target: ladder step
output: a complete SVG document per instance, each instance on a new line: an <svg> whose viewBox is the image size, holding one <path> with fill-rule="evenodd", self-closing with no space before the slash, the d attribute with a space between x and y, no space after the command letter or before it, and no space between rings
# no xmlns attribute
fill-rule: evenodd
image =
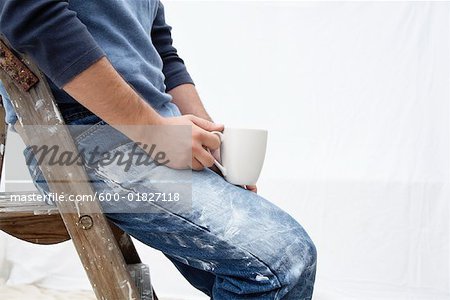
<svg viewBox="0 0 450 300"><path fill-rule="evenodd" d="M0 213L15 212L27 212L37 214L60 214L56 206L47 204L45 201L37 201L32 199L40 200L35 196L40 196L39 192L33 191L28 192L19 192L21 193L4 192L0 193Z"/></svg>
<svg viewBox="0 0 450 300"><path fill-rule="evenodd" d="M127 266L131 276L134 281L139 293L142 300L154 300L153 296L153 292L150 277L150 272L149 267L145 264L140 263L138 264L132 264Z"/></svg>

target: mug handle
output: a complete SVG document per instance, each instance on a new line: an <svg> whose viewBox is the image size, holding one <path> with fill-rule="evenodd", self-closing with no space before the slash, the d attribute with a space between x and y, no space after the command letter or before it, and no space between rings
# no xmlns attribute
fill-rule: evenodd
<svg viewBox="0 0 450 300"><path fill-rule="evenodd" d="M226 177L227 172L226 168L220 163L215 159L214 160L214 165L220 170L224 177L225 175ZM224 136L222 132L216 131L212 131L211 133L216 134L220 139L221 144L223 141ZM210 153L212 152L208 149L208 150Z"/></svg>

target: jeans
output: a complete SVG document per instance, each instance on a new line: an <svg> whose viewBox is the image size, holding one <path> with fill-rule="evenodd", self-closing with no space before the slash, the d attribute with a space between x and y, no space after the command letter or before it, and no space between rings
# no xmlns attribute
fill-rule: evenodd
<svg viewBox="0 0 450 300"><path fill-rule="evenodd" d="M309 236L297 221L288 214L261 196L229 183L212 171L206 169L202 171L191 171L190 176L191 200L189 209L179 209L174 206L164 206L152 202L152 212L111 212L111 206L145 205L141 203L128 204L126 200L113 203L102 203L106 217L127 233L147 245L163 252L185 278L196 288L215 300L254 299L282 299L303 300L312 299L316 268L316 249ZM169 172L175 177L182 172L163 166L151 168L143 166L133 166L126 172L115 166L100 168L85 168L96 192L110 192L126 194L130 192L130 182L133 182L133 192L145 192L159 189L152 179L162 172ZM72 133L77 146L86 150L97 146L106 151L114 151L119 148L125 152L130 150L131 144L126 141L126 137L109 127L109 133L104 131L107 126L101 126L103 122L95 116L76 113L65 117L67 124L84 124L93 125L86 131ZM48 187L36 163L30 163L29 168L36 185L42 193L48 193ZM160 110L161 115L169 116L178 115L180 111L170 103ZM24 155L33 155L27 148Z"/></svg>

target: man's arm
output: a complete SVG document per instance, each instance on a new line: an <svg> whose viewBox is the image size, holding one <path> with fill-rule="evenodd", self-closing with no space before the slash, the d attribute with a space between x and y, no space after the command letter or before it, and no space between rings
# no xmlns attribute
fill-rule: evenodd
<svg viewBox="0 0 450 300"><path fill-rule="evenodd" d="M195 87L193 84L182 84L172 89L168 92L172 97L174 102L178 107L183 114L191 114L207 120L212 121L211 117L210 117L205 108Z"/></svg>
<svg viewBox="0 0 450 300"><path fill-rule="evenodd" d="M173 40L171 34L171 28L166 22L163 4L159 1L157 14L152 27L151 35L153 43L163 62L163 72L165 76L166 91L172 96L174 102L178 107L183 115L193 115L212 122L211 118L207 112L199 96L192 79L185 66L183 60L179 57L176 49L173 45ZM256 186L247 186L246 188L254 192L257 191ZM211 165L211 169L220 174L219 168ZM219 159L219 151L213 151L215 158Z"/></svg>
<svg viewBox="0 0 450 300"><path fill-rule="evenodd" d="M184 62L179 56L176 49L173 45L173 41L171 33L172 28L166 22L164 8L163 4L159 0L157 14L153 23L151 34L153 43L163 62L163 72L165 76L166 91L173 97L173 101L178 107L183 114L191 114L211 121L210 117L206 111L195 88L193 81L185 66Z"/></svg>
<svg viewBox="0 0 450 300"><path fill-rule="evenodd" d="M191 167L196 170L201 170L205 167L211 167L214 161L213 157L204 147L211 149L217 149L220 144L219 138L209 131L223 130L223 125L213 123L203 119L190 115L172 118L163 118L130 87L116 71L106 58L102 58L77 76L64 86L64 90L79 102L108 123L120 130L132 140L144 144L150 145L155 143L153 136L149 136L147 128L142 126L131 128L123 125L138 125L191 126L192 156L187 166L185 159L181 158L182 165L176 164L171 166L177 168ZM175 146L178 136L173 139L167 138L171 147ZM156 143L164 143L160 138ZM162 149L167 152L173 149Z"/></svg>
<svg viewBox="0 0 450 300"><path fill-rule="evenodd" d="M15 50L30 55L40 68L58 87L62 88L79 102L104 120L120 130L120 125L147 125L152 124L192 126L192 168L199 170L213 165L213 156L206 151L204 147L215 149L219 146L219 138L208 131L220 130L224 127L190 115L177 118L162 118L129 86L114 69L85 26L69 8L67 1L49 0L18 1L0 0L0 30ZM142 136L128 136L133 140L141 142L150 139L143 132Z"/></svg>
<svg viewBox="0 0 450 300"><path fill-rule="evenodd" d="M80 103L112 126L117 125L161 125L163 122L162 117L135 92L133 88L122 78L106 58L102 58L62 87L65 91Z"/></svg>
<svg viewBox="0 0 450 300"><path fill-rule="evenodd" d="M193 81L185 66L184 62L179 56L177 50L173 45L173 41L171 32L172 28L166 23L165 16L164 7L162 3L158 0L158 8L156 16L152 26L151 35L153 43L160 56L163 63L163 71L165 78L166 92L172 96L173 101L178 107L183 115L193 115L206 120L212 121L201 101L196 89ZM221 173L215 166L211 166L216 173ZM219 155L217 151L214 153L217 159Z"/></svg>
<svg viewBox="0 0 450 300"><path fill-rule="evenodd" d="M164 8L161 2L159 2L157 15L154 21L151 34L153 43L159 54L163 62L163 72L165 76L166 91L172 96L174 102L178 107L183 115L193 115L212 122L211 118L207 112L201 100L191 77L187 71L183 60L179 57L176 49L173 45L171 33L171 27L166 23L165 19ZM257 192L256 186L246 186L249 191ZM220 175L220 170L215 166L211 166L211 169ZM220 159L220 154L218 150L213 152L216 159Z"/></svg>
<svg viewBox="0 0 450 300"><path fill-rule="evenodd" d="M67 1L44 0L18 1L0 0L0 30L15 50L30 55L44 73L59 87L64 89L79 102L110 124L157 124L161 122L159 115L137 95L135 91L124 81L105 57L105 54L88 31L86 27L78 18L75 12L69 9Z"/></svg>
<svg viewBox="0 0 450 300"><path fill-rule="evenodd" d="M172 28L166 22L165 17L164 6L159 0L157 13L152 25L151 36L152 42L159 54L163 63L163 71L165 79L166 90L169 91L183 84L193 84L193 81L185 66L184 61L179 56L176 49L173 45L173 41L171 33Z"/></svg>
<svg viewBox="0 0 450 300"><path fill-rule="evenodd" d="M62 86L95 62L105 55L85 26L78 18L75 12L69 9L67 1L59 0L44 0L20 1L0 0L0 31L16 51L29 54L39 67L58 87Z"/></svg>

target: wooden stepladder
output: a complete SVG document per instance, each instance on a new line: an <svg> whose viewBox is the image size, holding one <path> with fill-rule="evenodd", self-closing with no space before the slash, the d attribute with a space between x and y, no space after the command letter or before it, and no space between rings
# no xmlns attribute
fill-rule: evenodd
<svg viewBox="0 0 450 300"><path fill-rule="evenodd" d="M148 267L142 263L130 237L106 219L97 200L77 203L72 201L56 201L56 207L48 205L43 202L24 202L12 201L12 193L0 193L0 230L26 241L39 244L53 244L72 239L96 295L97 299L119 300L123 299L158 300L151 286ZM19 121L19 131L25 143L38 146L49 145L58 145L60 150L79 153L58 109L46 79L34 63L25 55L19 55L12 50L5 39L0 39L0 79L5 87L15 108ZM71 195L95 195L83 166L73 164L66 166L40 167L52 193ZM6 128L4 122L0 119L0 175L5 146ZM43 128L49 128L46 133ZM2 106L0 110L4 115ZM77 178L76 183L72 178Z"/></svg>

